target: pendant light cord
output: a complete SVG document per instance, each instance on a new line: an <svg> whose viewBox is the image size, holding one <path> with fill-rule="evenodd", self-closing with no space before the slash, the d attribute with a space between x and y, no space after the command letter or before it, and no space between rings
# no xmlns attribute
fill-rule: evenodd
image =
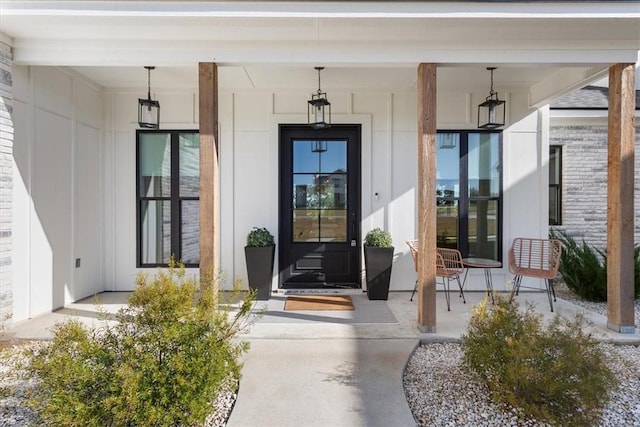
<svg viewBox="0 0 640 427"><path fill-rule="evenodd" d="M496 94L493 89L493 72L495 69L495 67L489 67L488 70L490 70L490 78L491 82L490 91L490 97L491 97Z"/></svg>
<svg viewBox="0 0 640 427"><path fill-rule="evenodd" d="M150 91L150 73L151 69L147 67L148 75L148 100L151 100Z"/></svg>

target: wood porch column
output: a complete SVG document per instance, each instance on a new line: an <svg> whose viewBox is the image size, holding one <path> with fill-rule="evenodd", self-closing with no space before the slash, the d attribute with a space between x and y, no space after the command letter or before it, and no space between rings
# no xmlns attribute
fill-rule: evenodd
<svg viewBox="0 0 640 427"><path fill-rule="evenodd" d="M607 291L608 327L620 333L635 333L634 312L634 160L635 138L634 116L635 112L635 64L617 64L609 68L608 150L608 199L607 222Z"/></svg>
<svg viewBox="0 0 640 427"><path fill-rule="evenodd" d="M218 148L218 76L217 63L199 63L199 119L200 153L200 266L200 277L204 278L208 274L214 277L219 271L219 171Z"/></svg>
<svg viewBox="0 0 640 427"><path fill-rule="evenodd" d="M423 63L418 66L418 77L417 81L418 95L418 211L417 219L418 223L418 297L417 308L418 328L423 332L436 332L436 271L435 264L436 230L436 136L437 129L436 120L436 63Z"/></svg>

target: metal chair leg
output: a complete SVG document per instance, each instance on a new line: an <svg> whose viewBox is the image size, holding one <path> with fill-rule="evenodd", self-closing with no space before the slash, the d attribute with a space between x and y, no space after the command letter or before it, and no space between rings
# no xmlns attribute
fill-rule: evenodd
<svg viewBox="0 0 640 427"><path fill-rule="evenodd" d="M448 311L450 311L450 287L449 283L450 279L448 277L446 280L446 286L445 284L445 280L443 277L443 287L446 289L444 289L446 301L447 303Z"/></svg>
<svg viewBox="0 0 640 427"><path fill-rule="evenodd" d="M515 275L513 281L513 286L510 295L509 302L511 303L513 300L514 296L518 294L521 280L523 276Z"/></svg>
<svg viewBox="0 0 640 427"><path fill-rule="evenodd" d="M552 292L552 284L550 284L549 279L545 279L545 281L546 289L550 306L550 311L553 312ZM555 299L555 293L553 290L554 296L554 301Z"/></svg>
<svg viewBox="0 0 640 427"><path fill-rule="evenodd" d="M412 293L410 300L412 302L414 296L417 290L418 284L418 280L416 280L413 292Z"/></svg>
<svg viewBox="0 0 640 427"><path fill-rule="evenodd" d="M463 303L467 304L466 303L466 300L464 296L463 287L460 281L460 280L459 276L456 276L456 280L457 280L460 291L460 295L463 299Z"/></svg>
<svg viewBox="0 0 640 427"><path fill-rule="evenodd" d="M518 275L517 274L514 278L514 283L515 295L519 295L519 291L522 278L522 276Z"/></svg>

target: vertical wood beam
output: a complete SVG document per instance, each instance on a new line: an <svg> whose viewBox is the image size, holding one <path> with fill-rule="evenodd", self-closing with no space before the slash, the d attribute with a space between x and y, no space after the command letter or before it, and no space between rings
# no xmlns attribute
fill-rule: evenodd
<svg viewBox="0 0 640 427"><path fill-rule="evenodd" d="M200 277L204 278L210 275L213 279L219 271L219 190L218 127L218 76L217 63L199 63L199 125L200 147L200 260Z"/></svg>
<svg viewBox="0 0 640 427"><path fill-rule="evenodd" d="M635 64L617 64L610 67L609 72L608 148L608 175L607 246L607 293L608 327L620 333L635 333L634 310L634 173L635 127L634 123L635 107Z"/></svg>
<svg viewBox="0 0 640 427"><path fill-rule="evenodd" d="M437 130L436 117L436 63L421 63L418 67L417 89L418 93L418 216L418 296L417 308L418 328L423 332L436 332L436 269L435 265L436 231L436 137Z"/></svg>

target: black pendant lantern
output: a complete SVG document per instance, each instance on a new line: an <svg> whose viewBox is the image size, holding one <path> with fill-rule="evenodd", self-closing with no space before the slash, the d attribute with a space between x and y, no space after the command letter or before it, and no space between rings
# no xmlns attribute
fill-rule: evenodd
<svg viewBox="0 0 640 427"><path fill-rule="evenodd" d="M316 94L312 94L312 99L308 101L308 124L315 129L323 129L331 126L331 105L327 99L326 93L322 92L320 82L320 73L325 67L314 67L318 72L318 89Z"/></svg>
<svg viewBox="0 0 640 427"><path fill-rule="evenodd" d="M506 101L498 99L498 93L493 90L493 72L497 67L489 67L487 68L491 73L491 84L490 93L484 102L478 105L478 128L489 129L495 129L504 126L505 122Z"/></svg>
<svg viewBox="0 0 640 427"><path fill-rule="evenodd" d="M160 107L159 102L151 99L150 92L150 71L156 68L153 66L147 66L143 67L148 70L148 95L147 99L138 99L138 122L140 127L151 129L159 129L159 117Z"/></svg>
<svg viewBox="0 0 640 427"><path fill-rule="evenodd" d="M321 140L317 140L312 142L312 152L317 153L322 153L327 151L327 141Z"/></svg>

